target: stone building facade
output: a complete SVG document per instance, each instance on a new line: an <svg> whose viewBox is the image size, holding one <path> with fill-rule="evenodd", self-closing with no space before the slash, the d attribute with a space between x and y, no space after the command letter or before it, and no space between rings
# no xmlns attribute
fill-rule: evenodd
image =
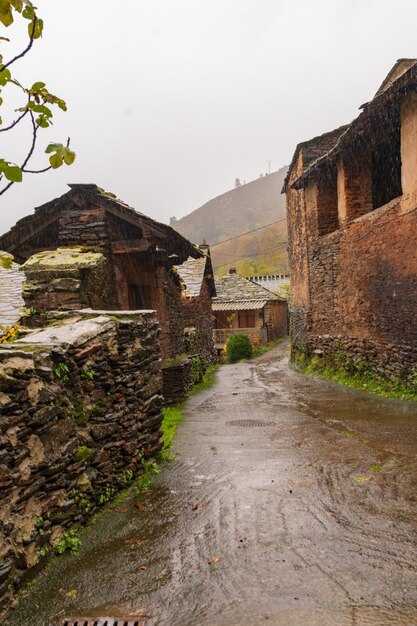
<svg viewBox="0 0 417 626"><path fill-rule="evenodd" d="M22 219L7 233L0 237L0 248L12 254L19 263L24 263L27 277L27 285L24 293L27 305L34 313L32 323L43 321L43 313L51 309L77 309L83 306L94 308L128 310L155 309L161 326L160 342L162 357L172 357L184 351L184 320L182 300L182 284L174 267L189 259L205 259L205 253L170 227L160 223L133 209L111 194L94 185L70 185L71 189L66 194L36 209L34 213Z"/></svg>
<svg viewBox="0 0 417 626"><path fill-rule="evenodd" d="M264 345L268 342L288 333L288 305L286 301L265 288L237 274L235 268L231 268L228 275L216 280L216 286L217 296L213 299L214 325L214 337L217 350L221 350L227 342L231 335L239 333L246 334L254 345Z"/></svg>
<svg viewBox="0 0 417 626"><path fill-rule="evenodd" d="M287 202L292 295L292 314L291 329L293 352L336 354L344 351L367 361L377 373L391 379L408 377L412 372L417 360L417 145L417 62L413 59L402 59L396 63L372 101L362 106L362 113L350 124L297 146L284 186Z"/></svg>
<svg viewBox="0 0 417 626"><path fill-rule="evenodd" d="M186 328L186 346L188 353L201 355L205 366L212 364L217 360L213 337L213 321L212 300L216 295L216 289L210 255L209 252L204 258L198 259L191 258L176 268L183 285L182 298L183 312Z"/></svg>

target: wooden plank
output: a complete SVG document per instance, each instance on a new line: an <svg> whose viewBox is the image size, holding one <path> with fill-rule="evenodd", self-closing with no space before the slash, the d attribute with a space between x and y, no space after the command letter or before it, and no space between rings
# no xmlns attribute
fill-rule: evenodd
<svg viewBox="0 0 417 626"><path fill-rule="evenodd" d="M153 248L153 243L146 239L136 239L134 240L120 240L111 242L111 248L113 254L127 254L135 252L146 252Z"/></svg>

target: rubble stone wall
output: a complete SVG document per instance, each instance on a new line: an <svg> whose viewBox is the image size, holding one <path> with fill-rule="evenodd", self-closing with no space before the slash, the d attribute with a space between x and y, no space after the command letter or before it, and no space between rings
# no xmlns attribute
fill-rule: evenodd
<svg viewBox="0 0 417 626"><path fill-rule="evenodd" d="M204 281L199 296L187 299L183 298L183 306L186 329L186 351L190 354L199 354L203 359L205 368L217 361L216 351L213 339L214 316L212 310L212 301L207 283ZM195 332L191 331L195 328Z"/></svg>
<svg viewBox="0 0 417 626"><path fill-rule="evenodd" d="M277 338L288 334L288 307L287 302L281 301L270 301L265 305L264 314L265 324L267 328L268 338L268 342Z"/></svg>
<svg viewBox="0 0 417 626"><path fill-rule="evenodd" d="M142 460L152 458L161 449L162 387L158 338L159 330L154 311L128 312L105 312L85 310L66 314L57 324L0 349L0 598L4 598L12 586L16 586L51 553L65 547L65 533L85 522L119 490L128 486L142 467Z"/></svg>
<svg viewBox="0 0 417 626"><path fill-rule="evenodd" d="M23 295L26 307L31 313L30 320L32 325L42 325L46 320L49 310L74 310L90 307L94 309L115 309L115 297L112 291L112 271L105 255L101 252L78 247L68 247L35 254L22 266L26 276L26 282L23 287Z"/></svg>
<svg viewBox="0 0 417 626"><path fill-rule="evenodd" d="M307 306L302 299L293 298L291 332L295 348L311 351L319 349L327 353L333 353L341 350L352 351L374 363L376 371L390 379L409 375L417 363L417 255L417 214L415 209L404 206L401 198L397 198L386 205L368 213L342 226L338 230L323 236L312 236L309 231L307 250L309 301ZM289 207L290 229L295 237L302 236L305 231L302 223L294 222L298 214Z"/></svg>

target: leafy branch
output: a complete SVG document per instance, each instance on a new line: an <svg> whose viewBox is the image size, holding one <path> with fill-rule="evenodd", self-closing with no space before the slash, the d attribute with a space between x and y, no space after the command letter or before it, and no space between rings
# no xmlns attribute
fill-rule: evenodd
<svg viewBox="0 0 417 626"><path fill-rule="evenodd" d="M64 164L70 165L74 162L76 154L69 148L69 138L66 145L58 143L50 143L45 151L49 155L49 166L37 170L27 169L26 166L34 153L38 138L38 132L40 128L47 128L52 125L53 113L52 107L56 106L61 110L65 112L67 108L65 101L50 92L46 87L45 83L40 81L36 82L29 88L23 86L12 74L9 68L17 61L26 55L32 47L35 40L42 36L43 30L43 20L37 16L35 7L30 0L0 0L0 21L6 28L14 22L15 13L28 21L28 30L29 42L23 50L7 62L2 61L4 56L0 53L0 111L3 104L3 91L11 86L20 90L25 97L25 103L15 111L18 115L15 120L2 128L3 121L0 115L0 132L11 131L25 119L30 118L32 130L30 144L26 155L21 165L0 157L0 181L5 178L8 182L0 191L1 196L15 183L23 181L23 173L32 174L42 173L60 167ZM5 37L0 37L0 41L5 42L10 41Z"/></svg>

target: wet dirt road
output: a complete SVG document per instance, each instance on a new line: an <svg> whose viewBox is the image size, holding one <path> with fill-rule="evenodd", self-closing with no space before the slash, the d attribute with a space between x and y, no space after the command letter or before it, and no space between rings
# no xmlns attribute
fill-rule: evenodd
<svg viewBox="0 0 417 626"><path fill-rule="evenodd" d="M149 494L133 495L99 518L95 526L84 534L79 556L56 559L41 576L17 610L4 622L11 626L55 626L63 616L141 616L148 626L317 625L417 625L417 488L417 408L415 404L382 400L296 373L288 368L287 345L282 345L255 361L221 367L214 387L189 399L175 444L177 459L165 466Z"/></svg>

